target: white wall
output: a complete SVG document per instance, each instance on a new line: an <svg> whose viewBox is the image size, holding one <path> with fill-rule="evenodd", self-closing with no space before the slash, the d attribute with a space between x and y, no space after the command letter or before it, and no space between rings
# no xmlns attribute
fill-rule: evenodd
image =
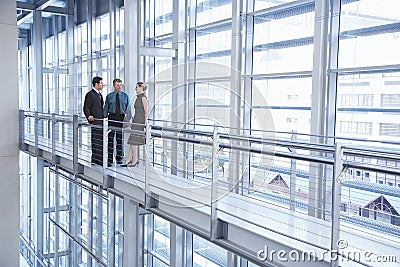
<svg viewBox="0 0 400 267"><path fill-rule="evenodd" d="M18 79L17 56L17 36L16 13L16 0L0 0L0 95L0 185L0 266L19 266L19 204L18 145Z"/></svg>

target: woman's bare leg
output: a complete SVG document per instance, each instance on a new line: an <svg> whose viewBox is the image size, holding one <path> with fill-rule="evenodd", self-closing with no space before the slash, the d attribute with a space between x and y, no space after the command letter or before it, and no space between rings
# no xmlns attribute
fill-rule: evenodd
<svg viewBox="0 0 400 267"><path fill-rule="evenodd" d="M137 150L138 146L136 145L131 145L132 151L132 163L135 164L138 160L138 155Z"/></svg>
<svg viewBox="0 0 400 267"><path fill-rule="evenodd" d="M129 148L128 155L126 157L126 161L127 163L131 161L134 162L132 161L133 151L133 145L130 145Z"/></svg>

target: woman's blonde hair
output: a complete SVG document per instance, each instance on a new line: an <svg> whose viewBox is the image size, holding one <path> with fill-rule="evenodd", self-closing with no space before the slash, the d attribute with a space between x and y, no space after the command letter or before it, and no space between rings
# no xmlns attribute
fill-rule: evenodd
<svg viewBox="0 0 400 267"><path fill-rule="evenodd" d="M143 90L143 91L147 90L147 85L142 82L137 82L137 86L138 84Z"/></svg>

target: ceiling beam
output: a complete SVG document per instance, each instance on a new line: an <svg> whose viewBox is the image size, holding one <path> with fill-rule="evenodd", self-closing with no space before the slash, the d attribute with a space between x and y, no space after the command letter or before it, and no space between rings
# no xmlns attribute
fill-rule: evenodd
<svg viewBox="0 0 400 267"><path fill-rule="evenodd" d="M70 9L63 7L50 6L41 11L51 13L57 15L73 15L73 9Z"/></svg>
<svg viewBox="0 0 400 267"><path fill-rule="evenodd" d="M18 26L22 24L26 21L24 20L31 19L32 17L32 11L24 11L19 15L17 17L17 26Z"/></svg>
<svg viewBox="0 0 400 267"><path fill-rule="evenodd" d="M17 1L16 0L17 8L18 9L30 11L34 10L35 9L35 5L32 3Z"/></svg>
<svg viewBox="0 0 400 267"><path fill-rule="evenodd" d="M59 7L55 7L51 6L57 0L40 0L40 1L34 4L35 3L30 3L26 2L16 1L17 7L17 9L25 10L27 11L40 10L44 10L48 8L59 8L63 10L66 8Z"/></svg>
<svg viewBox="0 0 400 267"><path fill-rule="evenodd" d="M35 10L43 10L48 7L55 2L57 1L55 0L41 0L36 3L35 4Z"/></svg>
<svg viewBox="0 0 400 267"><path fill-rule="evenodd" d="M17 24L18 26L22 24L27 20L32 18L32 11L36 10L40 11L47 12L58 15L70 15L69 12L68 8L61 7L51 6L55 1L56 0L42 0L34 4L25 2L17 1L17 9L25 10L21 13L21 14L17 16Z"/></svg>

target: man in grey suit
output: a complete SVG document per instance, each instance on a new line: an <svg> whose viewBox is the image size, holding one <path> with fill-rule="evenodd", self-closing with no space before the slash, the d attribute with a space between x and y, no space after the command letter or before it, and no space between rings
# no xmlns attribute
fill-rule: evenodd
<svg viewBox="0 0 400 267"><path fill-rule="evenodd" d="M103 82L101 77L95 76L92 81L92 90L87 93L85 97L83 109L85 115L88 121L91 126L91 135L92 151L91 162L99 165L103 165L103 131L102 127L103 123L103 107L104 103L103 98L100 91L102 90L103 86Z"/></svg>

